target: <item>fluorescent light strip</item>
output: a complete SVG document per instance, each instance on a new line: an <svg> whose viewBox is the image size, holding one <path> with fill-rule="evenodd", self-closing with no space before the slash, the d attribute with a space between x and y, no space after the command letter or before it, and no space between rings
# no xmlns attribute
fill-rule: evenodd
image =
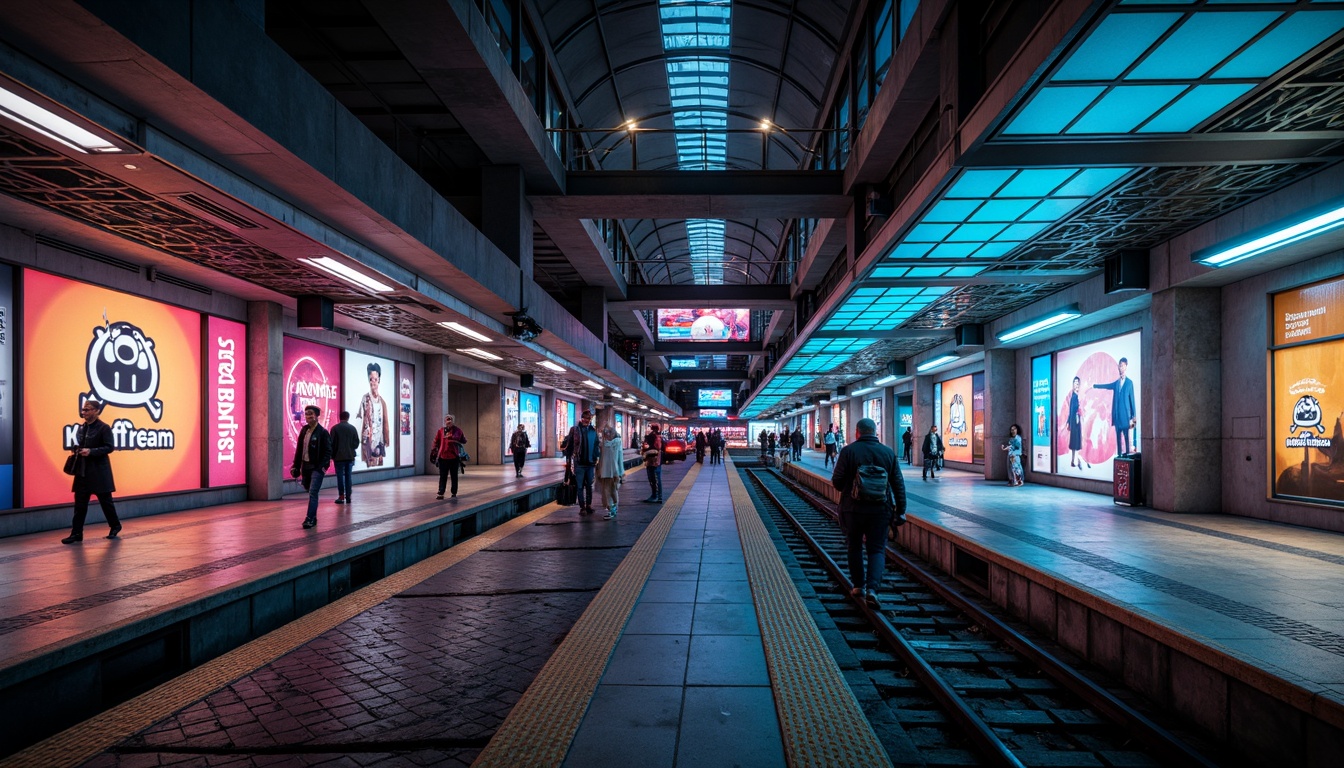
<svg viewBox="0 0 1344 768"><path fill-rule="evenodd" d="M858 390L852 393L852 396L859 396L875 391L881 387L875 386L870 387Z"/></svg>
<svg viewBox="0 0 1344 768"><path fill-rule="evenodd" d="M298 260L322 270L344 281L375 292L393 292L393 287L365 275L355 270L341 262L326 256L311 258L302 258Z"/></svg>
<svg viewBox="0 0 1344 768"><path fill-rule="evenodd" d="M458 352L476 357L483 360L490 361L498 361L503 359L502 357L477 348L457 349Z"/></svg>
<svg viewBox="0 0 1344 768"><path fill-rule="evenodd" d="M581 385L591 388L600 390L604 388L603 385L596 382L592 380L584 380Z"/></svg>
<svg viewBox="0 0 1344 768"><path fill-rule="evenodd" d="M488 343L492 341L490 337L475 331L455 321L445 321L437 324L443 327L454 331L475 340Z"/></svg>
<svg viewBox="0 0 1344 768"><path fill-rule="evenodd" d="M877 386L884 386L892 383L898 380L899 377L895 375L888 375L873 382Z"/></svg>
<svg viewBox="0 0 1344 768"><path fill-rule="evenodd" d="M1054 313L1001 333L997 335L998 342L1005 343L1015 341L1081 317L1082 313L1076 305L1059 310Z"/></svg>
<svg viewBox="0 0 1344 768"><path fill-rule="evenodd" d="M563 373L567 372L567 369L553 362L544 360L538 363L538 365L558 373Z"/></svg>
<svg viewBox="0 0 1344 768"><path fill-rule="evenodd" d="M0 113L11 120L82 153L114 153L123 151L120 147L37 104L5 88L0 86Z"/></svg>
<svg viewBox="0 0 1344 768"><path fill-rule="evenodd" d="M1344 206L1330 211L1237 246L1220 250L1215 250L1208 255L1196 255L1193 261L1212 267L1222 267L1249 258L1261 255L1277 249L1324 233L1344 225Z"/></svg>
<svg viewBox="0 0 1344 768"><path fill-rule="evenodd" d="M946 354L925 362L917 366L916 371L922 373L944 365L961 359L959 355Z"/></svg>

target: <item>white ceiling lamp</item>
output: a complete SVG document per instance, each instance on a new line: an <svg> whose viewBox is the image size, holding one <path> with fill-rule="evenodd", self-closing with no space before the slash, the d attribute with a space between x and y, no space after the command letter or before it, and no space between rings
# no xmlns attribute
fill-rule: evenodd
<svg viewBox="0 0 1344 768"><path fill-rule="evenodd" d="M325 256L311 258L300 258L299 261L308 264L332 275L348 283L376 292L391 292L395 288L359 272L338 260Z"/></svg>
<svg viewBox="0 0 1344 768"><path fill-rule="evenodd" d="M559 373L565 373L569 370L553 362L546 360L538 362L538 365L552 371Z"/></svg>
<svg viewBox="0 0 1344 768"><path fill-rule="evenodd" d="M960 356L955 354L944 354L920 364L915 370L919 373L924 373L953 362L960 360Z"/></svg>
<svg viewBox="0 0 1344 768"><path fill-rule="evenodd" d="M0 84L0 114L12 121L62 144L81 153L117 153L125 151L110 141L33 102Z"/></svg>
<svg viewBox="0 0 1344 768"><path fill-rule="evenodd" d="M893 383L899 379L900 377L896 375L887 375L875 381L873 385L880 387Z"/></svg>
<svg viewBox="0 0 1344 768"><path fill-rule="evenodd" d="M1082 313L1076 303L1042 316L995 335L1000 343L1007 343L1021 339L1082 317Z"/></svg>
<svg viewBox="0 0 1344 768"><path fill-rule="evenodd" d="M486 361L493 362L502 360L502 357L477 348L467 348L463 349L458 349L457 351Z"/></svg>
<svg viewBox="0 0 1344 768"><path fill-rule="evenodd" d="M460 334L480 342L488 343L493 340L489 337L475 331L455 321L446 321L438 323L440 326L454 331Z"/></svg>
<svg viewBox="0 0 1344 768"><path fill-rule="evenodd" d="M1193 261L1211 267L1223 267L1249 258L1256 257L1344 226L1344 208L1339 201L1334 201L1325 210L1314 215L1306 214L1290 225L1280 222L1270 227L1268 233L1232 246L1222 245L1195 252L1191 257Z"/></svg>
<svg viewBox="0 0 1344 768"><path fill-rule="evenodd" d="M600 390L604 388L601 384L589 379L590 380L584 380L581 384L586 387L593 389Z"/></svg>

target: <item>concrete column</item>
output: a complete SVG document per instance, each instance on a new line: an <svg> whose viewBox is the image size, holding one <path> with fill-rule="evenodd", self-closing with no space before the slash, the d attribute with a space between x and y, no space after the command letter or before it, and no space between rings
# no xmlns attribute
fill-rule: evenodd
<svg viewBox="0 0 1344 768"><path fill-rule="evenodd" d="M929 431L930 426L938 425L940 416L934 412L933 396L934 392L934 379L929 376L916 376L914 380L913 403L913 411L914 459L917 464L923 461L921 449L924 437Z"/></svg>
<svg viewBox="0 0 1344 768"><path fill-rule="evenodd" d="M1150 416L1141 410L1139 430L1145 453L1142 460L1146 498L1153 508L1173 512L1208 513L1221 511L1222 450L1221 445L1221 296L1218 288L1177 288L1155 293L1152 299L1152 359L1146 381L1140 383L1152 396L1144 396L1144 404L1152 403Z"/></svg>
<svg viewBox="0 0 1344 768"><path fill-rule="evenodd" d="M557 398L554 390L545 390L541 392L542 424L541 432L536 449L541 457L548 457L554 455L556 451L555 439L556 423L556 402Z"/></svg>
<svg viewBox="0 0 1344 768"><path fill-rule="evenodd" d="M883 422L881 426L881 432L884 444L896 450L899 456L901 450L900 433L897 420L897 399L892 388L886 387L881 390L883 413Z"/></svg>
<svg viewBox="0 0 1344 768"><path fill-rule="evenodd" d="M985 456L984 475L987 480L1007 480L1006 454L999 447L1006 442L1010 425L1030 420L1018 420L1016 412L1016 353L1011 349L992 349L985 352L985 376L984 380L985 408ZM1024 433L1022 440L1024 453L1022 461L1026 462L1027 439Z"/></svg>
<svg viewBox="0 0 1344 768"><path fill-rule="evenodd" d="M599 287L584 287L581 291L580 320L584 326L600 340L605 347L608 341L607 302L604 288Z"/></svg>
<svg viewBox="0 0 1344 768"><path fill-rule="evenodd" d="M429 450L432 446L434 437L442 426L445 415L449 413L449 359L447 355L427 354L425 358L424 387L424 413L426 430L421 468L424 473L437 475L437 469L429 463Z"/></svg>
<svg viewBox="0 0 1344 768"><path fill-rule="evenodd" d="M249 500L272 500L281 498L283 481L287 476L292 457L283 456L286 400L284 392L282 306L272 302L249 302L247 306L247 367L249 379L247 418L247 491Z"/></svg>
<svg viewBox="0 0 1344 768"><path fill-rule="evenodd" d="M475 433L471 436L477 447L473 455L473 463L487 465L498 465L503 463L506 444L504 440L506 433L503 418L503 385L497 384L492 386L483 384L475 387L477 398L475 420Z"/></svg>
<svg viewBox="0 0 1344 768"><path fill-rule="evenodd" d="M531 208L526 198L526 190L523 172L519 166L506 165L502 166L488 166L482 169L482 233L512 261L522 269L525 282L533 278L533 217Z"/></svg>

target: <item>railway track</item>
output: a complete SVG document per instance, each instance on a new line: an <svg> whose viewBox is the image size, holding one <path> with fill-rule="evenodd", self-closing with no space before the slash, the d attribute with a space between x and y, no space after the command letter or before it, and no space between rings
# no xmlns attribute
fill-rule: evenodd
<svg viewBox="0 0 1344 768"><path fill-rule="evenodd" d="M883 584L881 610L874 610L850 596L845 542L832 505L773 470L740 467L760 511L798 565L823 606L834 629L852 653L840 661L895 764L1030 766L1212 766L1216 763L960 593L891 546L887 547L888 566ZM875 708L874 695L886 706Z"/></svg>

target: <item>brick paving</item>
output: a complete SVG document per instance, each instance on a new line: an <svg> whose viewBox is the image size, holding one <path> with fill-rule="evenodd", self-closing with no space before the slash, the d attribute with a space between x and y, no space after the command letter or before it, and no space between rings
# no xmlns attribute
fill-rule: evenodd
<svg viewBox="0 0 1344 768"><path fill-rule="evenodd" d="M469 766L659 508L655 505L623 504L619 523L604 522L599 515L577 517L577 508L564 509L377 606L129 738L84 765L105 767L288 765L315 766ZM665 487L673 488L688 467L684 462L664 470ZM626 490L644 490L636 473L627 479Z"/></svg>

